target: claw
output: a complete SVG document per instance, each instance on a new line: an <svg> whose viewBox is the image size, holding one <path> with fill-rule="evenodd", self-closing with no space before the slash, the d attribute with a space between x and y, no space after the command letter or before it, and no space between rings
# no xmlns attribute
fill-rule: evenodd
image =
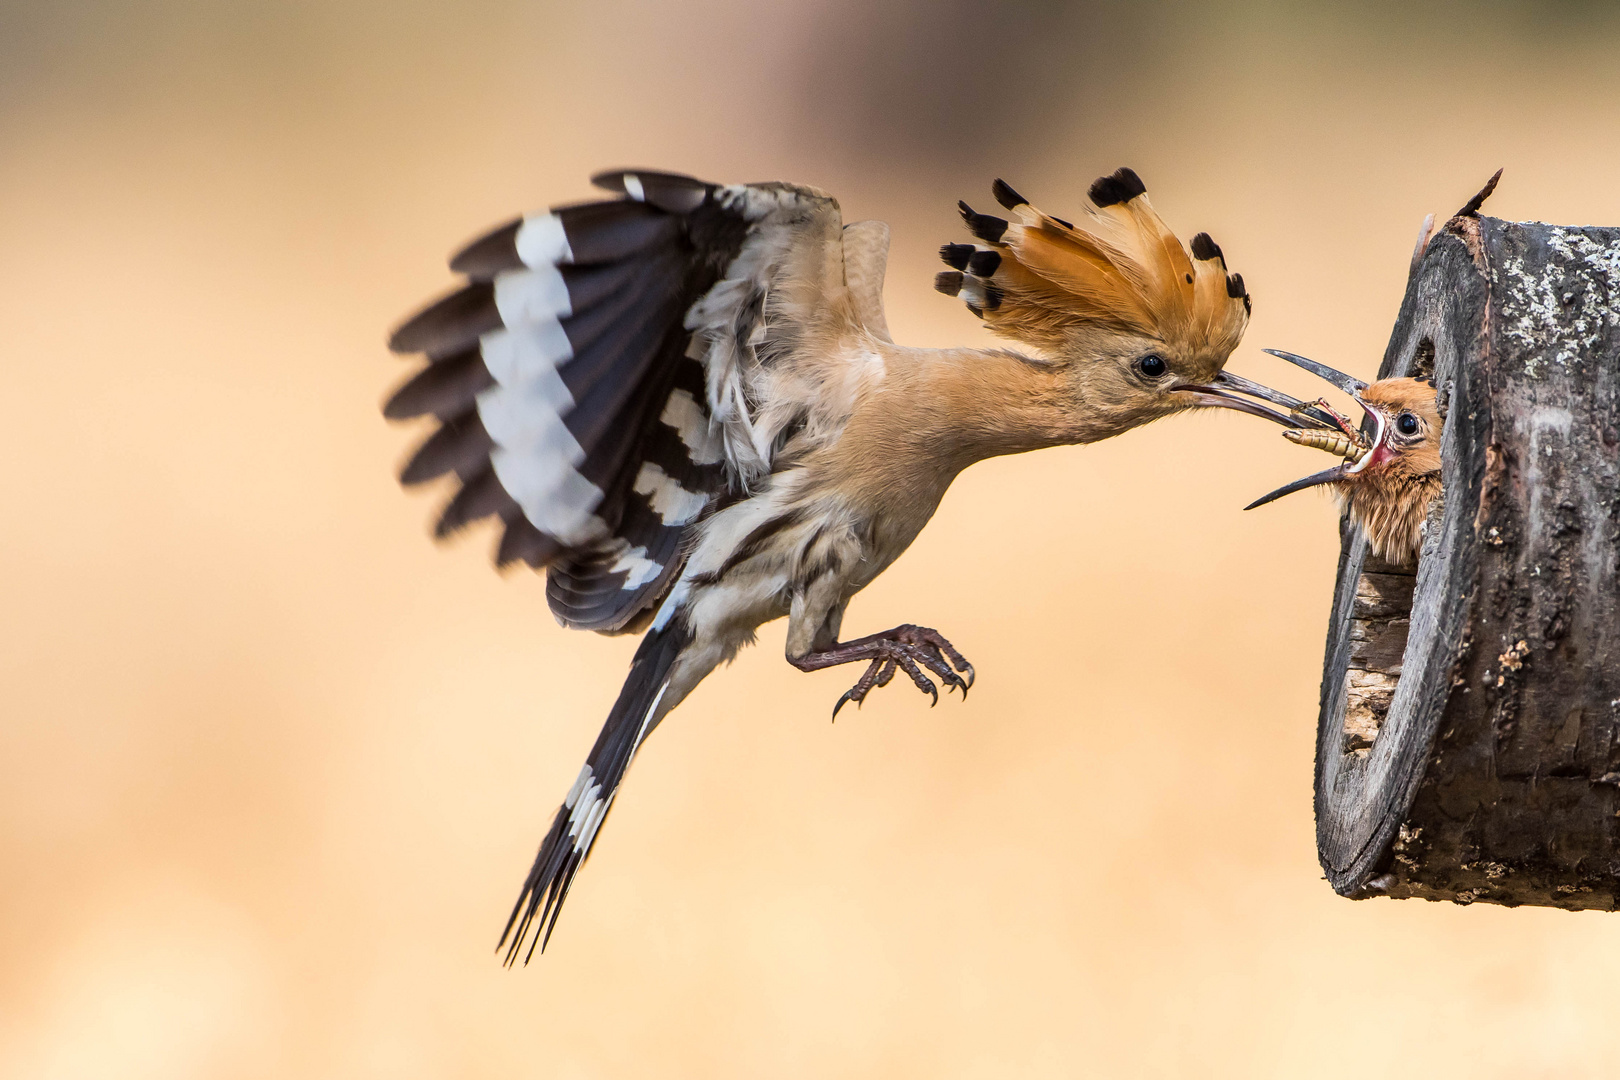
<svg viewBox="0 0 1620 1080"><path fill-rule="evenodd" d="M839 711L847 701L853 700L859 708L864 701L864 697L874 685L882 686L892 675L893 660L886 663L881 656L872 660L867 669L851 688L840 699L833 710L832 719L835 723Z"/></svg>
<svg viewBox="0 0 1620 1080"><path fill-rule="evenodd" d="M965 679L954 672L947 669L942 677L951 687L959 689L965 700L972 685L973 677L971 666L966 666L964 673L967 677Z"/></svg>

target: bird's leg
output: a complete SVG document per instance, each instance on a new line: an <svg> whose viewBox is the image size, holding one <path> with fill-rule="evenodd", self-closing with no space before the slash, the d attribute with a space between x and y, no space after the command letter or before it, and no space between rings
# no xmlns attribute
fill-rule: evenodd
<svg viewBox="0 0 1620 1080"><path fill-rule="evenodd" d="M933 629L907 624L881 633L788 657L790 663L806 672L858 661L869 661L869 666L852 688L842 696L834 709L834 717L847 701L861 703L872 688L886 685L898 670L903 670L921 691L929 694L936 704L938 697L937 688L926 673L931 673L950 689L960 689L965 697L974 680L974 668L943 636Z"/></svg>

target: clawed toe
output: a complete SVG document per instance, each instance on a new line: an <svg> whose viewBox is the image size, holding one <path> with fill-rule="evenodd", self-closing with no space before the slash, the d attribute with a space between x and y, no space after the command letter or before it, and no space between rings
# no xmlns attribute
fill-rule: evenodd
<svg viewBox="0 0 1620 1080"><path fill-rule="evenodd" d="M951 643L935 630L926 627L907 625L897 629L897 637L920 651L928 659L930 669L936 671L947 686L960 688L965 698L975 679L974 668ZM957 671L966 676L965 680L959 676Z"/></svg>
<svg viewBox="0 0 1620 1080"><path fill-rule="evenodd" d="M916 647L914 656L947 686L947 692L951 689L960 689L965 699L969 685L955 673L937 651L924 647Z"/></svg>
<svg viewBox="0 0 1620 1080"><path fill-rule="evenodd" d="M871 689L887 685L898 671L904 671L920 691L930 696L932 706L939 702L939 689L933 680L938 679L947 690L960 690L965 699L975 679L974 668L945 638L932 629L908 624L883 634L836 647L832 654L842 653L835 659L828 653L820 654L818 667L829 661L836 663L859 659L871 661L866 670L853 686L840 697L833 710L834 719L845 704L853 701L859 707Z"/></svg>
<svg viewBox="0 0 1620 1080"><path fill-rule="evenodd" d="M857 682L839 698L832 712L832 720L836 722L836 717L843 706L850 701L856 702L858 709L867 693L872 687L885 685L893 676L894 660L880 657L873 660Z"/></svg>
<svg viewBox="0 0 1620 1080"><path fill-rule="evenodd" d="M938 690L919 665L913 651L897 644L894 648L894 657L901 668L905 670L919 690L930 695L934 706L938 704Z"/></svg>

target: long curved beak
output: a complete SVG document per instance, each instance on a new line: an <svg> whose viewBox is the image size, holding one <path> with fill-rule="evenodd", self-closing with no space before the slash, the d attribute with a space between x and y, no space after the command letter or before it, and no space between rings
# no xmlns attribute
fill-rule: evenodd
<svg viewBox="0 0 1620 1080"><path fill-rule="evenodd" d="M1243 377L1223 371L1207 384L1179 386L1178 391L1188 393L1200 407L1226 408L1263 418L1290 428L1313 427L1336 430L1336 426L1319 408ZM1279 405L1289 410L1289 415L1267 407L1261 401Z"/></svg>
<svg viewBox="0 0 1620 1080"><path fill-rule="evenodd" d="M1350 472L1349 465L1340 465L1289 483L1261 497L1244 508L1245 511L1253 509L1300 490L1341 480Z"/></svg>
<svg viewBox="0 0 1620 1080"><path fill-rule="evenodd" d="M1369 384L1346 374L1304 357L1284 351L1264 348L1262 351L1294 364L1324 379L1359 402L1361 393L1366 390Z"/></svg>

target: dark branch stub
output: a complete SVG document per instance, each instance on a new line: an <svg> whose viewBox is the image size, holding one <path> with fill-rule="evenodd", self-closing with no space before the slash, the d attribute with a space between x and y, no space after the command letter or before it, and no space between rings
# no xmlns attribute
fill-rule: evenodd
<svg viewBox="0 0 1620 1080"><path fill-rule="evenodd" d="M1481 190L1472 197L1458 212L1455 216L1460 218L1477 217L1479 211L1488 197L1493 193L1503 173L1503 169L1499 168L1488 180Z"/></svg>

